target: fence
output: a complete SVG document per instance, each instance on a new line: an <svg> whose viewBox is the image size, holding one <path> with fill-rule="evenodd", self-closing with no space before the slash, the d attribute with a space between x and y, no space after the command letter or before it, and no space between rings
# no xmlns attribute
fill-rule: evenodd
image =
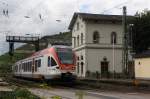
<svg viewBox="0 0 150 99"><path fill-rule="evenodd" d="M134 77L134 75L131 75L127 73L126 74L122 73L110 72L105 72L101 73L97 71L96 72L92 72L88 71L86 73L86 78L99 79L104 79L102 78L109 79L113 79L111 78L120 79L124 79L122 78L129 79L133 79Z"/></svg>

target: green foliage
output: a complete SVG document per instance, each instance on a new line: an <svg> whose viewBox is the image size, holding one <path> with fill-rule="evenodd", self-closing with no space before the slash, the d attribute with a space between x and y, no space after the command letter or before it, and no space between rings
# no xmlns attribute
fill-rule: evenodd
<svg viewBox="0 0 150 99"><path fill-rule="evenodd" d="M136 14L136 18L134 18L133 23L134 24L133 29L133 48L136 53L140 53L148 49L150 45L150 38L149 40L150 36L150 11L146 10L142 11L144 12L138 13Z"/></svg>
<svg viewBox="0 0 150 99"><path fill-rule="evenodd" d="M8 55L10 54L7 53L5 54L0 56L0 76L6 76L6 75L11 73L12 69L11 68L12 66L15 62L28 56L27 54L21 53L14 53L14 56L12 57Z"/></svg>
<svg viewBox="0 0 150 99"><path fill-rule="evenodd" d="M17 98L18 99L18 98L23 99L41 99L39 98L38 97L34 95L26 89L17 88L14 90L15 94L15 95Z"/></svg>
<svg viewBox="0 0 150 99"><path fill-rule="evenodd" d="M83 99L83 97L85 93L86 92L84 92L80 90L81 91L77 91L76 94L77 97L78 95L78 99Z"/></svg>
<svg viewBox="0 0 150 99"><path fill-rule="evenodd" d="M52 99L63 99L59 96L54 96L52 97L50 98Z"/></svg>
<svg viewBox="0 0 150 99"><path fill-rule="evenodd" d="M40 99L40 98L34 95L26 89L20 88L16 88L14 91L10 92L0 92L0 99Z"/></svg>

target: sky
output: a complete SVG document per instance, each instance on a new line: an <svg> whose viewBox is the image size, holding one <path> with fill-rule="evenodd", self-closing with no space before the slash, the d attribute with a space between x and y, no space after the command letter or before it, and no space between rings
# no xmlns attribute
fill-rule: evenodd
<svg viewBox="0 0 150 99"><path fill-rule="evenodd" d="M0 49L4 47L2 45L6 46L5 43L1 43L5 41L5 35L24 35L28 34L33 35L42 35L40 36L46 35L50 35L65 31L68 31L68 26L72 17L75 11L76 12L94 13L99 14L115 14L119 15L122 14L122 8L123 6L127 6L127 14L130 15L134 15L137 11L141 11L145 9L150 9L150 0L0 0ZM8 11L8 16L6 13L7 9ZM5 15L4 13L3 11L5 11Z"/></svg>
<svg viewBox="0 0 150 99"><path fill-rule="evenodd" d="M127 14L132 15L133 15L138 11L142 11L142 10L150 8L150 0L0 0L0 28L0 33L4 33L2 32L5 31L5 33L9 32L9 34L15 34L19 35L24 34L49 35L61 32L62 31L67 31L68 26L74 12L84 12L88 13L107 14L122 14L122 8L123 6L127 6ZM8 16L4 16L3 10L8 10Z"/></svg>

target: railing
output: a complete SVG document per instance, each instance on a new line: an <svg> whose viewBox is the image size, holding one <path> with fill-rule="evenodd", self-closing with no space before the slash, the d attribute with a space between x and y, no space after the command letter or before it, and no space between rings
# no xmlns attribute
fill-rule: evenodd
<svg viewBox="0 0 150 99"><path fill-rule="evenodd" d="M35 42L39 40L39 37L32 37L18 36L6 36L6 41L9 42Z"/></svg>

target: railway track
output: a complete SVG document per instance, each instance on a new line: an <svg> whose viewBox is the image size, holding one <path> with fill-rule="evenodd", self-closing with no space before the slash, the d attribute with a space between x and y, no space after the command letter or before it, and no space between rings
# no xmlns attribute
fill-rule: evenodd
<svg viewBox="0 0 150 99"><path fill-rule="evenodd" d="M28 89L30 91L36 95L39 95L41 97L45 97L43 96L50 97L56 96L57 97L62 97L59 99L77 99L75 98L70 98L74 96L75 96L76 92L81 91L86 92L86 96L89 97L96 97L96 98L93 99L100 99L102 98L97 98L100 97L105 97L103 98L102 99L116 99L118 98L110 98L110 96L108 96L106 97L100 94L102 92L113 91L111 92L117 91L115 92L136 93L146 93L143 91L133 90L129 86L127 90L126 87L122 86L118 89L119 86L117 86L113 84L104 84L97 86L96 83L95 83L91 85L89 84L91 83L87 82L86 83L81 81L81 82L77 80L74 84L75 85L70 85L67 83L66 82L54 81L52 83L43 81L44 82L38 81L25 80L23 79L12 78L7 81L11 85L15 85L19 87L23 87ZM62 94L62 92L67 94L66 95ZM100 92L99 94L95 93L96 92ZM48 99L52 99L50 98L45 98ZM95 85L95 87L92 86ZM89 85L86 84L88 83ZM92 92L94 93L89 93ZM93 98L88 98L91 99Z"/></svg>
<svg viewBox="0 0 150 99"><path fill-rule="evenodd" d="M20 79L15 78L11 78L6 82L9 82L9 84L16 85L16 86L25 87L40 88L48 88L46 89L53 88L69 89L76 90L86 90L101 91L115 91L113 90L120 92L142 92L146 93L144 92L149 92L150 88L144 87L128 86L120 85L112 84L104 83L88 82L77 80L73 83L67 82L66 82L58 80L53 80L52 82L40 81L35 81Z"/></svg>

